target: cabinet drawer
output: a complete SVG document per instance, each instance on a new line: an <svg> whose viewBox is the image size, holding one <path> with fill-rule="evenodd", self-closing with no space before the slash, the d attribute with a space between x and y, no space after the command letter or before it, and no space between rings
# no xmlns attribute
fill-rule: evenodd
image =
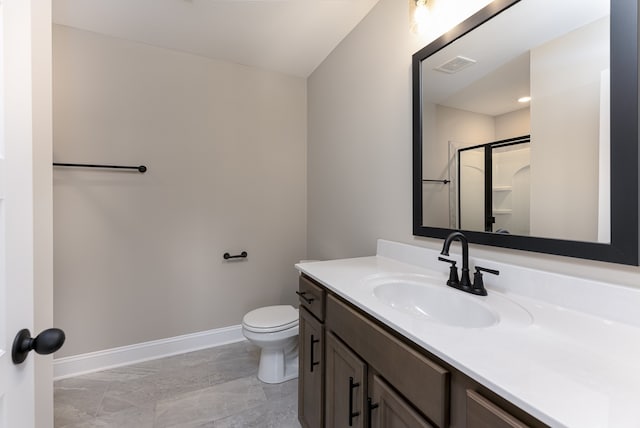
<svg viewBox="0 0 640 428"><path fill-rule="evenodd" d="M447 370L405 344L359 313L350 308L332 295L327 295L327 320L326 327L347 343L354 351L365 359L369 365L392 385L437 427L447 427L449 422L450 375Z"/></svg>
<svg viewBox="0 0 640 428"><path fill-rule="evenodd" d="M297 293L299 297L300 305L304 307L320 321L324 321L325 309L325 297L326 293L324 289L312 282L311 280L304 276L300 276L299 283L299 289Z"/></svg>
<svg viewBox="0 0 640 428"><path fill-rule="evenodd" d="M467 418L467 428L527 428L528 426L513 416L497 406L479 394L472 390L467 390L466 410Z"/></svg>

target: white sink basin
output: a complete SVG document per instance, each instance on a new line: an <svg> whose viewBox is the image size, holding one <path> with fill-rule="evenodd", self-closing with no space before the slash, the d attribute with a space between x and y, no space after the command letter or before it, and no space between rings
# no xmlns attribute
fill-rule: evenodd
<svg viewBox="0 0 640 428"><path fill-rule="evenodd" d="M448 325L474 328L491 326L499 320L498 315L480 303L460 293L453 293L442 286L436 286L406 282L391 282L374 287L374 295L385 303L400 311L414 315L426 317Z"/></svg>
<svg viewBox="0 0 640 428"><path fill-rule="evenodd" d="M372 288L373 295L380 301L398 311L422 319L450 326L468 328L486 328L502 323L522 326L531 324L532 320L531 315L521 306L500 294L489 291L489 296L477 296L446 286L446 280L419 275L399 275L395 276L371 278L365 282Z"/></svg>

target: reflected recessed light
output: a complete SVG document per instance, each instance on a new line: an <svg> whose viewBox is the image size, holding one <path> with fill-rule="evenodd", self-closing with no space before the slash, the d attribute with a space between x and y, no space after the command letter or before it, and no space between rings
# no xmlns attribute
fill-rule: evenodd
<svg viewBox="0 0 640 428"><path fill-rule="evenodd" d="M526 103L532 100L530 96L525 96L520 98L517 101L521 103Z"/></svg>

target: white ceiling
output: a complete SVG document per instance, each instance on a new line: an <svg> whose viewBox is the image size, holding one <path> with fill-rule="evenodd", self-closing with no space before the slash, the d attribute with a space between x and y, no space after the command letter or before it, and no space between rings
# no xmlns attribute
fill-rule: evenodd
<svg viewBox="0 0 640 428"><path fill-rule="evenodd" d="M307 77L376 4L379 0L53 0L53 19L55 23L115 37L275 71L297 76Z"/></svg>

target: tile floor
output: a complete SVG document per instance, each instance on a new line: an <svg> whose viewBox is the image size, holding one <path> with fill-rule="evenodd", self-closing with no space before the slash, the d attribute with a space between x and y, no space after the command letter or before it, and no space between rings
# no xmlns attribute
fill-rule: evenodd
<svg viewBox="0 0 640 428"><path fill-rule="evenodd" d="M297 379L276 385L263 384L256 378L259 349L245 341L237 343L61 380L54 382L54 428L106 427L125 428L204 427L214 428L251 427L300 428L297 418Z"/></svg>

